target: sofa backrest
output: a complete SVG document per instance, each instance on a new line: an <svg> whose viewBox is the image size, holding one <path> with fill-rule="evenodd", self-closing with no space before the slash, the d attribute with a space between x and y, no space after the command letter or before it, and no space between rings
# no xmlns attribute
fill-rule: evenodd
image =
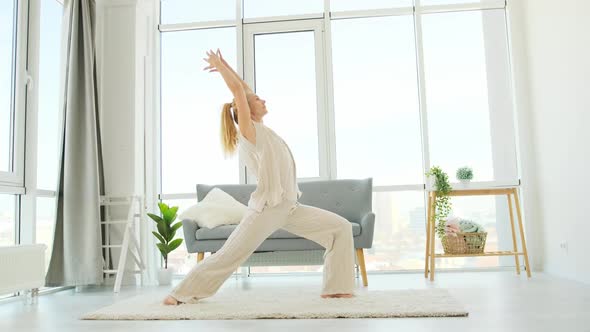
<svg viewBox="0 0 590 332"><path fill-rule="evenodd" d="M302 204L313 206L333 212L343 217L352 222L359 222L363 216L372 211L372 178L364 179L352 179L322 180L299 182L298 185L302 193L299 202ZM198 184L196 189L198 201L202 201L209 191L216 187L227 193L246 206L252 194L256 188L256 184L224 184L214 185Z"/></svg>
<svg viewBox="0 0 590 332"><path fill-rule="evenodd" d="M197 184L197 198L199 202L202 201L209 192L211 190L216 187L222 190L230 195L238 201L247 206L251 194L256 190L256 184L221 184L215 185Z"/></svg>

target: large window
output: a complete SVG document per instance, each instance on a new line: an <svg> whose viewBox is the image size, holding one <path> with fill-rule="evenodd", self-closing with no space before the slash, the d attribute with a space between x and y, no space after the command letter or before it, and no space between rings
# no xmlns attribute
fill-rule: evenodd
<svg viewBox="0 0 590 332"><path fill-rule="evenodd" d="M162 146L161 150L162 160L162 189L164 193L194 193L196 183L239 183L238 158L225 159L221 148L220 129L222 104L232 102L232 96L218 73L208 73L203 71L203 56L207 50L219 48L223 50L227 61L235 67L236 59L236 32L234 28L213 29L163 33L161 40L162 49L161 62L161 76L162 114L161 118Z"/></svg>
<svg viewBox="0 0 590 332"><path fill-rule="evenodd" d="M431 163L436 164L447 170L454 170L467 164L474 169L474 181L512 180L516 179L516 169L514 144L501 146L501 136L507 136L513 140L513 134L511 128L511 107L504 103L511 98L507 77L509 71L507 45L503 10L487 10L423 15L424 56L426 100L428 116L429 142Z"/></svg>
<svg viewBox="0 0 590 332"><path fill-rule="evenodd" d="M309 178L320 177L320 155L319 151L320 141L318 121L318 110L317 81L315 37L314 31L300 31L267 33L273 31L272 24L267 31L250 35L253 39L253 48L248 55L254 57L254 87L256 92L262 99L267 101L266 105L269 113L264 118L265 124L281 135L288 144L297 162L297 177L302 178Z"/></svg>
<svg viewBox="0 0 590 332"><path fill-rule="evenodd" d="M445 169L455 169L469 163L475 169L474 180L492 180L493 176L490 124L488 108L487 68L480 12L459 13L423 15L424 56L429 127L429 142L432 161Z"/></svg>
<svg viewBox="0 0 590 332"><path fill-rule="evenodd" d="M59 157L61 152L59 147L63 116L59 106L60 86L54 82L60 77L61 55L61 28L63 12L63 5L56 0L41 1L40 9L39 53L38 76L38 102L37 113L38 119L37 142L37 186L39 190L36 198L35 233L35 242L47 245L47 249L45 253L45 268L48 269L52 251L56 218Z"/></svg>
<svg viewBox="0 0 590 332"><path fill-rule="evenodd" d="M333 69L337 172L339 178L355 178L374 177L374 185L399 185L418 184L423 182L419 105L413 19L410 15L399 16L342 20L332 21L332 32Z"/></svg>
<svg viewBox="0 0 590 332"><path fill-rule="evenodd" d="M0 1L0 172L12 172L12 161L13 153L12 144L14 117L14 99L13 101L15 79L14 70L15 64L16 28L15 1L9 0Z"/></svg>
<svg viewBox="0 0 590 332"><path fill-rule="evenodd" d="M425 238L425 173L432 165L440 166L454 183L457 167L470 166L475 171L474 186L518 185L510 76L504 0L413 0L330 1L330 15L324 15L326 1L285 1L279 6L272 1L256 0L220 1L216 6L205 6L196 1L162 0L161 25L161 139L162 199L186 207L196 202L194 190L197 183L252 183L238 159L222 160L219 142L220 106L232 98L221 78L201 71L204 50L219 48L267 103L269 112L264 122L286 140L294 152L299 180L372 177L374 181L373 209L377 217L373 247L365 252L368 270L423 269ZM511 245L506 202L494 197L453 198L453 214L482 223L488 232L487 250L503 250ZM448 268L484 267L514 264L508 260L493 257L442 259L436 264ZM183 274L196 260L180 250L172 264ZM318 271L318 267L255 267L254 272Z"/></svg>
<svg viewBox="0 0 590 332"><path fill-rule="evenodd" d="M23 34L18 31L17 27L20 21L16 0L7 0L0 2L0 246L13 245L19 242L18 226L19 196L23 191L22 178L22 131L23 125L22 118L23 110L16 107L16 89L18 68L17 61L19 43Z"/></svg>
<svg viewBox="0 0 590 332"><path fill-rule="evenodd" d="M62 114L59 104L60 88L56 81L60 78L61 34L61 25L63 5L55 0L41 1L39 56L38 101L38 129L37 152L37 189L57 191L58 172L59 144Z"/></svg>
<svg viewBox="0 0 590 332"><path fill-rule="evenodd" d="M61 43L63 4L60 0L24 1L0 1L0 245L39 243L47 244L48 249L45 253L47 269L52 248L54 232L58 174L59 144L62 115L59 106L60 93ZM25 128L28 135L25 143Z"/></svg>

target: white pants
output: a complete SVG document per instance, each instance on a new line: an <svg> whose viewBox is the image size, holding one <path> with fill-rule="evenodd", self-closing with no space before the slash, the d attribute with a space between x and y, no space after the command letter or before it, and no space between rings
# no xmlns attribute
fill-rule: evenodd
<svg viewBox="0 0 590 332"><path fill-rule="evenodd" d="M325 248L322 290L321 294L353 294L354 284L354 246L351 223L339 215L329 211L287 200L272 208L266 207L260 213L250 208L224 244L218 251L195 265L185 278L169 294L180 302L195 303L200 299L212 296L241 264L252 254L267 237L277 230L281 228L298 236L306 238L319 244Z"/></svg>

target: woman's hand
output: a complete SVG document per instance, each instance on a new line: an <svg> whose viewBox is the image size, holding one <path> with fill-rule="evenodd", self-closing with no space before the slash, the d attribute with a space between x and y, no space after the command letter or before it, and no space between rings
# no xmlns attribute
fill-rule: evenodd
<svg viewBox="0 0 590 332"><path fill-rule="evenodd" d="M239 76L225 60L222 56L220 51L218 48L216 52L210 50L206 53L208 57L204 59L209 65L203 69L212 72L220 72L226 83L232 92L232 93L238 89L242 89L245 94L253 93L251 89L248 86Z"/></svg>
<svg viewBox="0 0 590 332"><path fill-rule="evenodd" d="M203 58L209 65L202 70L209 70L209 72L214 72L218 71L221 66L224 66L224 62L221 56L219 49L218 48L217 52L213 52L212 50L207 51L206 53L208 57L207 58Z"/></svg>
<svg viewBox="0 0 590 332"><path fill-rule="evenodd" d="M228 63L225 60L222 55L220 50L218 49L217 48L217 52L216 52L218 57L219 57L221 61L225 66L229 68L230 67Z"/></svg>

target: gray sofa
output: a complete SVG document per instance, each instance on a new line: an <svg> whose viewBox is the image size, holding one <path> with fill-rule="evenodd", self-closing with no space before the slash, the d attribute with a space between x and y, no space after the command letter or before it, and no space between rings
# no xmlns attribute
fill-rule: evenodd
<svg viewBox="0 0 590 332"><path fill-rule="evenodd" d="M317 207L334 212L347 219L352 223L357 266L361 271L364 286L368 286L363 249L372 247L375 219L375 215L372 211L372 178L365 179L347 179L300 182L298 186L302 193L299 203ZM207 228L200 228L194 220L182 219L186 247L189 253L197 253L197 261L201 261L204 257L205 252L213 253L220 249L237 225L222 225L211 229ZM253 256L257 253L285 251L324 251L323 247L312 241L297 236L279 228L258 247ZM256 189L256 184L207 185L197 184L197 198L200 202L212 188L217 187L229 194L241 203L247 205L250 195Z"/></svg>

